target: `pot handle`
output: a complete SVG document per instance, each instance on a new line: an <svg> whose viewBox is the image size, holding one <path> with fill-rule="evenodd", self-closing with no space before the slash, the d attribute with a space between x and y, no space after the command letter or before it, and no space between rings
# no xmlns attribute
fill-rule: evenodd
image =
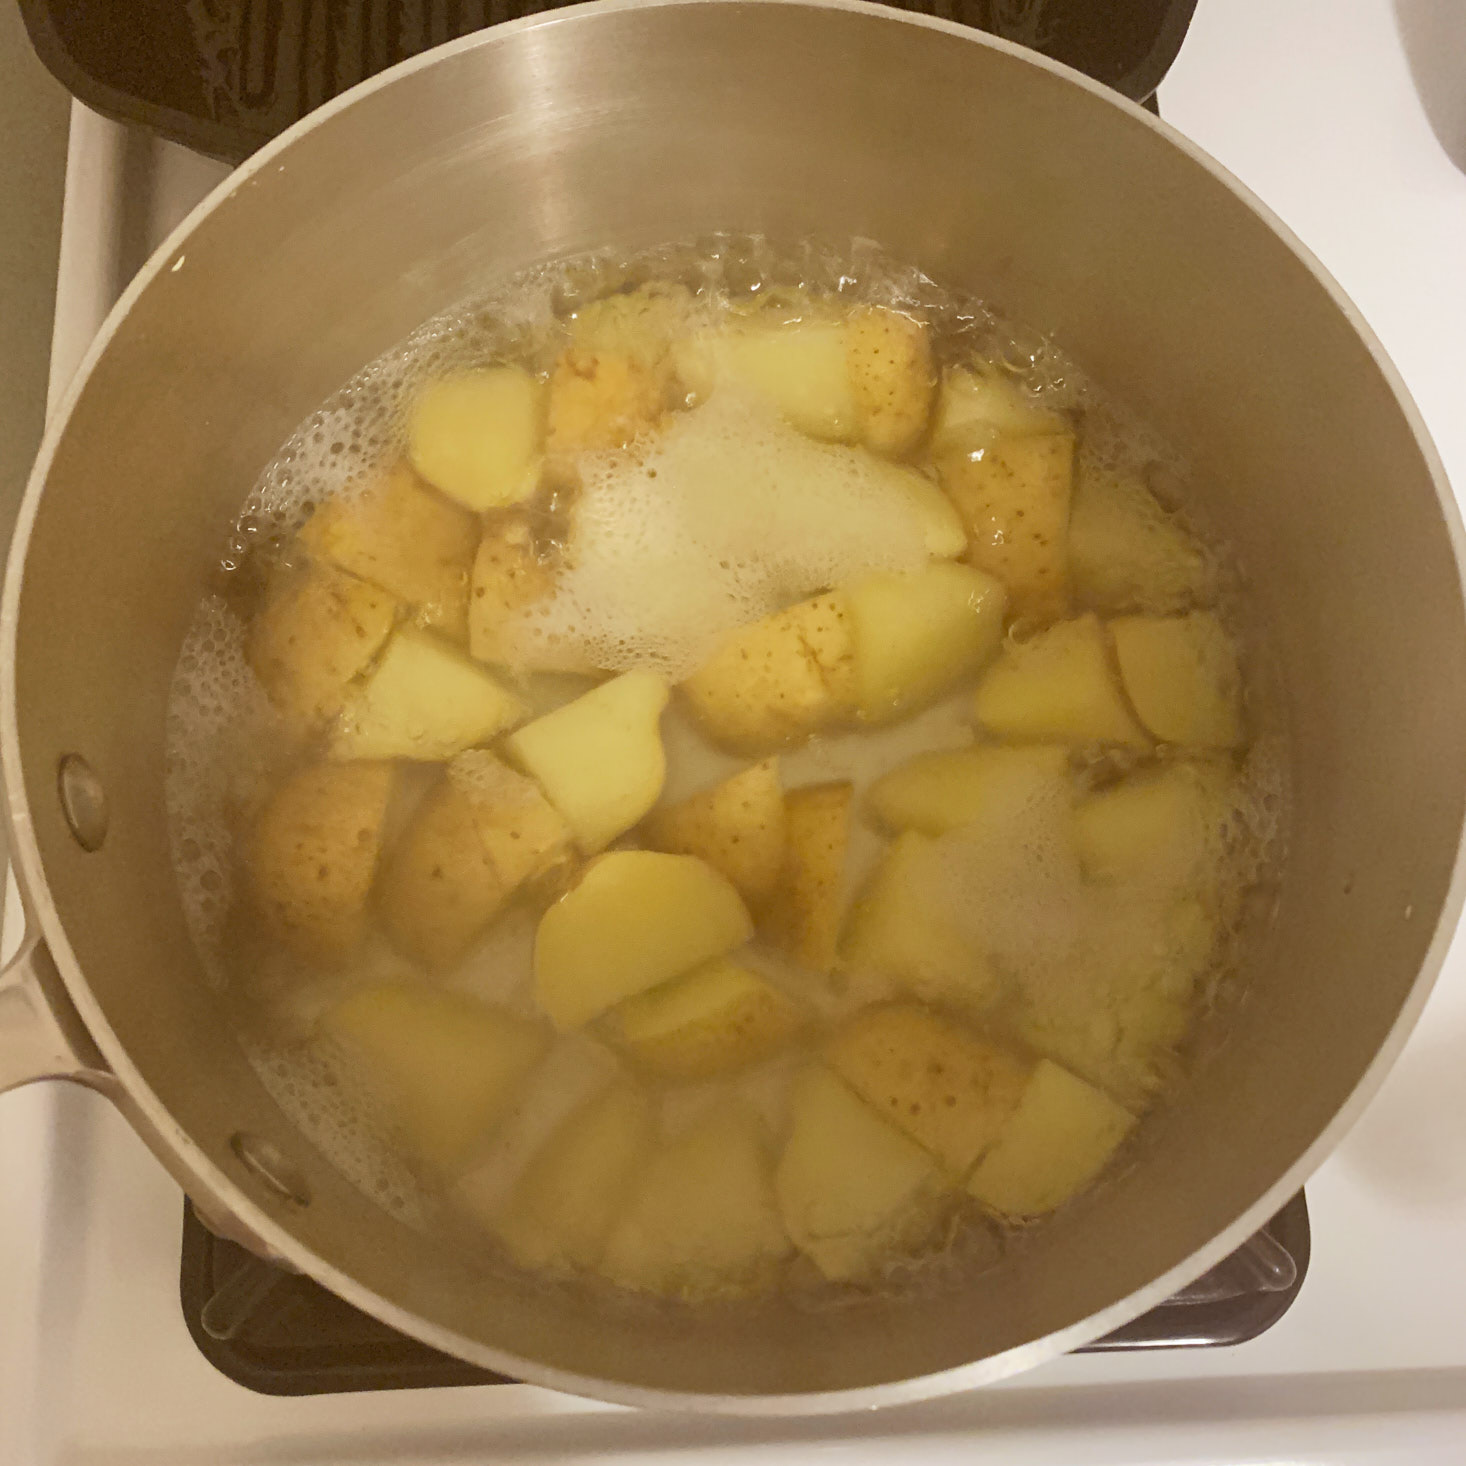
<svg viewBox="0 0 1466 1466"><path fill-rule="evenodd" d="M116 1095L119 1083L87 1031L66 990L48 948L38 937L28 933L19 952L0 973L0 1093L40 1079L63 1079L81 1083L110 1095Z"/></svg>

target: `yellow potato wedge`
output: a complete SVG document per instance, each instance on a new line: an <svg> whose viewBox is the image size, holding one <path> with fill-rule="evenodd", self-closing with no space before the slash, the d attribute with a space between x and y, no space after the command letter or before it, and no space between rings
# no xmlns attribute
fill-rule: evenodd
<svg viewBox="0 0 1466 1466"><path fill-rule="evenodd" d="M1035 781L1051 782L1067 775L1069 755L1065 748L1052 745L1002 745L982 744L955 750L920 754L880 776L867 791L867 809L881 826L895 833L911 829L933 837L971 822L1015 784L1026 788Z"/></svg>
<svg viewBox="0 0 1466 1466"><path fill-rule="evenodd" d="M852 631L847 603L840 594L822 594L773 614L732 634L697 672L681 684L682 695L708 734L719 742L739 751L761 753L801 739L854 713L858 695Z"/></svg>
<svg viewBox="0 0 1466 1466"><path fill-rule="evenodd" d="M750 1107L736 1103L716 1106L693 1128L656 1150L633 1186L631 1197L607 1239L601 1270L613 1281L627 1288L688 1300L735 1296L758 1289L792 1250L775 1203L767 1141L761 1120Z"/></svg>
<svg viewBox="0 0 1466 1466"><path fill-rule="evenodd" d="M427 486L407 463L398 463L363 488L325 500L313 513L299 536L310 553L381 588L414 610L420 623L461 644L467 637L469 571L479 539L479 523L471 513Z"/></svg>
<svg viewBox="0 0 1466 1466"><path fill-rule="evenodd" d="M1063 415L1043 405L1040 400L998 369L985 366L975 369L958 369L945 372L940 387L930 444L933 458L982 452L1001 436L1062 434L1070 426Z"/></svg>
<svg viewBox="0 0 1466 1466"><path fill-rule="evenodd" d="M940 480L968 530L968 563L996 577L1006 586L1011 615L1041 625L1065 615L1069 599L1068 532L1073 476L1074 440L1071 432L1001 436L978 455L952 455L939 461Z"/></svg>
<svg viewBox="0 0 1466 1466"><path fill-rule="evenodd" d="M461 372L429 382L417 395L408 415L408 453L413 467L430 484L471 510L481 512L516 503L532 494L538 485L544 397L543 385L522 367L501 365Z"/></svg>
<svg viewBox="0 0 1466 1466"><path fill-rule="evenodd" d="M310 766L289 777L266 803L249 834L246 859L256 904L268 931L304 960L329 966L348 962L366 934L368 897L377 867L393 774L389 763L328 763Z"/></svg>
<svg viewBox="0 0 1466 1466"><path fill-rule="evenodd" d="M915 1004L891 1004L863 1009L834 1032L823 1044L823 1056L833 1071L888 1121L936 1157L947 1171L960 1179L993 1144L1020 1102L1029 1078L1029 1065L1013 1054Z"/></svg>
<svg viewBox="0 0 1466 1466"><path fill-rule="evenodd" d="M1041 1060L1029 1078L1018 1103L996 1141L970 1176L966 1190L983 1206L1004 1220L1019 1221L1049 1212L1089 1185L1100 1173L1135 1125L1135 1117L1099 1090L1047 1060Z"/></svg>
<svg viewBox="0 0 1466 1466"><path fill-rule="evenodd" d="M979 669L995 655L1002 639L1005 595L1001 584L989 575L965 565L937 562L910 574L879 572L861 577L844 589L854 643L859 716L865 722L884 722L918 710Z"/></svg>
<svg viewBox="0 0 1466 1466"><path fill-rule="evenodd" d="M636 670L622 674L520 728L504 742L508 756L539 781L549 799L567 820L583 853L594 854L641 819L659 798L665 777L666 765L659 720L669 696L666 683L652 672Z"/></svg>
<svg viewBox="0 0 1466 1466"><path fill-rule="evenodd" d="M1107 743L1140 748L1149 747L1149 740L1127 705L1111 667L1110 654L1101 625L1092 614L1059 623L1025 641L1009 643L978 685L973 707L980 725L995 737L1019 741L1050 741L1070 744Z"/></svg>
<svg viewBox="0 0 1466 1466"><path fill-rule="evenodd" d="M700 857L729 880L752 908L760 907L774 892L783 868L786 840L786 817L776 758L767 759L676 804L652 811L643 824L646 843L654 849Z"/></svg>
<svg viewBox="0 0 1466 1466"><path fill-rule="evenodd" d="M588 863L577 884L548 909L539 925L533 954L536 1000L560 1029L582 1026L616 1004L739 947L752 936L752 922L738 892L711 867L693 857L642 851L615 851Z"/></svg>
<svg viewBox="0 0 1466 1466"><path fill-rule="evenodd" d="M554 564L538 554L529 522L523 511L512 510L488 516L471 568L468 613L469 653L479 661L508 666L517 671L590 671L579 656L567 649L562 664L550 665L539 648L531 658L512 634L516 617L528 607L553 593L557 573Z"/></svg>
<svg viewBox="0 0 1466 1466"><path fill-rule="evenodd" d="M669 354L674 340L687 333L697 305L686 286L666 281L649 281L634 289L611 294L579 308L570 322L573 345L581 351L618 353L664 378L670 373Z"/></svg>
<svg viewBox="0 0 1466 1466"><path fill-rule="evenodd" d="M315 731L336 716L347 699L349 685L369 664L389 637L400 610L399 603L380 589L333 566L314 561L303 567L292 567L277 578L249 630L247 656L251 668L291 732L300 737Z"/></svg>
<svg viewBox="0 0 1466 1466"><path fill-rule="evenodd" d="M329 748L333 759L404 759L437 762L488 740L524 719L527 711L521 701L484 668L435 635L408 626L398 630L366 680L350 691Z"/></svg>
<svg viewBox="0 0 1466 1466"><path fill-rule="evenodd" d="M785 796L786 842L784 866L776 889L764 910L764 927L770 939L797 963L815 972L828 975L835 966L845 902L845 868L849 834L852 784L835 782L795 789Z"/></svg>
<svg viewBox="0 0 1466 1466"><path fill-rule="evenodd" d="M1110 623L1122 682L1144 726L1161 742L1208 749L1229 749L1241 744L1245 737L1242 713L1241 678L1235 645L1215 614L1200 611L1177 617L1120 617Z"/></svg>
<svg viewBox="0 0 1466 1466"><path fill-rule="evenodd" d="M868 1277L891 1253L919 1246L931 1236L941 1215L942 1176L930 1154L880 1116L822 1064L812 1064L797 1077L790 1098L790 1132L775 1172L774 1186L785 1230L794 1243L830 1280L858 1280Z"/></svg>
<svg viewBox="0 0 1466 1466"><path fill-rule="evenodd" d="M546 457L552 473L559 479L575 481L574 460L581 454L623 447L658 421L663 411L663 375L625 352L571 349L561 355L550 377L547 408Z"/></svg>
<svg viewBox="0 0 1466 1466"><path fill-rule="evenodd" d="M503 1116L521 1082L542 1056L550 1040L545 1027L457 992L434 987L376 984L355 991L322 1016L322 1033L340 1045L378 1094L405 1147L437 1174L451 1174Z"/></svg>
<svg viewBox="0 0 1466 1466"><path fill-rule="evenodd" d="M961 517L951 500L933 480L917 469L901 464L888 464L889 482L899 487L908 498L914 515L920 524L927 554L934 559L954 559L964 554L967 548L967 532Z"/></svg>
<svg viewBox="0 0 1466 1466"><path fill-rule="evenodd" d="M805 1015L795 1003L757 974L728 958L719 958L619 1004L606 1016L606 1033L642 1070L678 1080L707 1078L758 1062L786 1044L804 1024Z"/></svg>
<svg viewBox="0 0 1466 1466"><path fill-rule="evenodd" d="M855 404L860 418L862 440L876 452L897 458L911 451L924 435L930 418L936 382L932 364L929 330L923 323L897 311L875 306L857 308L848 319L846 331L847 366Z"/></svg>

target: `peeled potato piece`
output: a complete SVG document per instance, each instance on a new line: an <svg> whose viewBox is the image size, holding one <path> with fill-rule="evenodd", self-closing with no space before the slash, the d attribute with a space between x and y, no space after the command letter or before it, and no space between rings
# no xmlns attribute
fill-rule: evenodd
<svg viewBox="0 0 1466 1466"><path fill-rule="evenodd" d="M293 567L279 576L250 628L246 657L270 700L293 733L303 735L314 731L336 716L347 699L349 684L366 668L389 637L400 609L398 602L378 588L331 565L313 562L304 567Z"/></svg>
<svg viewBox="0 0 1466 1466"><path fill-rule="evenodd" d="M979 723L995 737L1027 741L1050 741L1078 744L1096 742L1148 748L1149 740L1127 706L1110 665L1110 655L1100 623L1093 615L1058 623L1022 642L1010 642L979 684L974 705Z"/></svg>
<svg viewBox="0 0 1466 1466"><path fill-rule="evenodd" d="M894 310L873 306L857 308L848 319L846 330L847 363L852 392L860 418L862 440L876 452L898 457L910 451L925 433L930 415L935 385L928 329L923 323Z"/></svg>
<svg viewBox="0 0 1466 1466"><path fill-rule="evenodd" d="M667 684L650 671L634 670L618 676L520 728L504 742L510 757L539 781L549 799L567 820L583 853L594 854L642 818L660 796L666 767L659 720L668 698Z"/></svg>
<svg viewBox="0 0 1466 1466"><path fill-rule="evenodd" d="M377 586L416 610L422 624L461 644L467 634L468 573L479 538L479 523L471 513L428 487L406 463L399 463L361 490L329 498L317 508L301 532L300 540L313 554Z"/></svg>
<svg viewBox="0 0 1466 1466"><path fill-rule="evenodd" d="M823 593L738 630L681 686L682 694L709 735L730 748L761 753L797 740L854 712L858 694L850 614L843 596Z"/></svg>
<svg viewBox="0 0 1466 1466"><path fill-rule="evenodd" d="M1029 1066L1008 1052L919 1006L895 1004L864 1009L835 1031L823 1045L824 1057L836 1074L892 1124L933 1154L948 1172L960 1178L988 1150L1008 1122L1028 1083Z"/></svg>
<svg viewBox="0 0 1466 1466"><path fill-rule="evenodd" d="M375 761L312 765L293 775L275 792L261 812L248 838L246 861L258 910L271 933L304 960L330 965L345 963L360 945L367 928L367 902L380 851L383 825L393 778L391 765Z"/></svg>
<svg viewBox="0 0 1466 1466"><path fill-rule="evenodd" d="M754 972L727 958L720 958L618 1004L607 1017L607 1034L644 1070L675 1079L706 1078L757 1062L783 1046L803 1026L804 1014L791 1000Z"/></svg>
<svg viewBox="0 0 1466 1466"><path fill-rule="evenodd" d="M1206 611L1173 618L1123 617L1110 622L1122 681L1143 725L1160 741L1198 748L1223 749L1237 747L1244 739L1241 699L1241 679L1234 643L1216 616Z"/></svg>
<svg viewBox="0 0 1466 1466"><path fill-rule="evenodd" d="M645 841L656 849L699 857L731 881L751 907L758 907L772 895L782 873L786 841L786 814L776 758L770 758L678 803L653 811L644 822Z"/></svg>
<svg viewBox="0 0 1466 1466"><path fill-rule="evenodd" d="M986 1208L1005 1220L1024 1220L1052 1210L1094 1181L1135 1125L1135 1117L1099 1090L1045 1059L1034 1069L1013 1112L995 1142L969 1179L967 1191Z"/></svg>
<svg viewBox="0 0 1466 1466"><path fill-rule="evenodd" d="M845 598L853 631L859 715L867 722L882 722L918 710L992 658L1001 642L1005 597L1002 586L990 576L967 566L938 562L911 574L878 572L860 578L846 588Z"/></svg>
<svg viewBox="0 0 1466 1466"><path fill-rule="evenodd" d="M961 556L967 550L967 532L961 517L951 500L935 482L917 469L899 464L888 464L889 483L900 488L909 498L912 510L920 525L927 554L934 559L952 559Z"/></svg>
<svg viewBox="0 0 1466 1466"><path fill-rule="evenodd" d="M360 1064L364 1077L378 1090L389 1116L409 1150L436 1172L451 1173L502 1116L519 1084L544 1053L549 1038L543 1026L489 1006L462 993L433 987L378 984L352 993L324 1015L321 1028Z"/></svg>
<svg viewBox="0 0 1466 1466"><path fill-rule="evenodd" d="M932 1233L939 1218L942 1181L937 1164L927 1152L884 1119L822 1064L812 1064L798 1076L790 1096L790 1132L775 1172L775 1190L784 1227L796 1246L832 1281L867 1278L887 1256L922 1244Z"/></svg>
<svg viewBox="0 0 1466 1466"><path fill-rule="evenodd" d="M652 1145L655 1133L655 1111L645 1091L627 1079L615 1080L567 1117L530 1163L492 1226L520 1266L563 1270L591 1269L599 1266L609 1232Z"/></svg>
<svg viewBox="0 0 1466 1466"><path fill-rule="evenodd" d="M535 993L541 1007L561 1029L581 1026L617 1003L728 952L750 939L753 924L736 890L712 868L693 857L642 851L615 851L589 863L578 882L547 911L539 924L534 951Z"/></svg>
<svg viewBox="0 0 1466 1466"><path fill-rule="evenodd" d="M893 831L916 830L931 837L955 829L979 817L994 801L1016 785L1026 788L1036 781L1049 783L1064 776L1068 766L1068 750L1051 745L1013 746L982 744L961 749L920 754L881 775L872 785L867 796L868 809L881 825Z"/></svg>
<svg viewBox="0 0 1466 1466"><path fill-rule="evenodd" d="M444 968L458 960L520 886L567 861L570 838L566 823L531 780L502 765L490 752L477 751L461 755L424 799L390 853L379 884L379 907L390 936L403 952L431 968Z"/></svg>
<svg viewBox="0 0 1466 1466"><path fill-rule="evenodd" d="M1010 612L1016 617L1043 624L1064 615L1069 600L1068 531L1073 474L1074 438L1070 432L1000 436L978 456L956 455L940 460L940 481L964 520L968 537L968 562L1000 580L1007 587Z"/></svg>
<svg viewBox="0 0 1466 1466"><path fill-rule="evenodd" d="M914 995L969 1011L979 1011L992 1005L999 991L998 979L985 956L951 915L940 892L941 852L928 837L909 830L894 841L857 901L841 945L841 963L847 970L886 976Z"/></svg>
<svg viewBox="0 0 1466 1466"><path fill-rule="evenodd" d="M543 387L522 367L503 365L462 372L427 383L410 408L408 424L409 456L414 468L428 482L469 509L480 512L518 502L533 493L539 480Z"/></svg>
<svg viewBox="0 0 1466 1466"><path fill-rule="evenodd" d="M784 866L774 893L765 909L764 926L771 939L797 963L817 973L828 974L835 966L845 899L845 868L848 843L852 784L836 782L796 789L785 796L786 840Z"/></svg>
<svg viewBox="0 0 1466 1466"><path fill-rule="evenodd" d="M438 762L491 738L523 719L526 710L520 700L482 667L434 635L408 627L398 631L365 682L350 693L331 744L331 756L337 758L397 758Z"/></svg>
<svg viewBox="0 0 1466 1466"><path fill-rule="evenodd" d="M1001 435L1046 435L1066 432L1068 424L1062 415L1041 405L1037 399L995 368L984 367L975 370L955 369L944 374L939 394L930 446L934 459L954 454L971 454L985 450Z"/></svg>

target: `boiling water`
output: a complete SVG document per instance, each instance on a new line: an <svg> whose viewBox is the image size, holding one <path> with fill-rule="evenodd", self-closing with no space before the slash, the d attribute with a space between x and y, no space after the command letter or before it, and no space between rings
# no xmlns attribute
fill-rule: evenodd
<svg viewBox="0 0 1466 1466"><path fill-rule="evenodd" d="M1188 466L1049 342L865 246L776 250L762 240L717 238L628 258L605 254L534 270L442 314L361 372L304 422L266 468L233 528L213 592L202 601L177 663L168 715L168 810L179 891L205 974L225 992L258 1075L299 1129L367 1195L414 1226L434 1225L442 1196L395 1147L378 1105L341 1054L312 1039L318 1016L345 992L374 977L447 984L529 1017L536 1013L528 982L536 913L511 909L451 973L428 976L375 937L348 973L310 970L266 942L251 916L236 843L272 787L301 757L245 659L245 632L269 577L316 504L357 493L404 451L407 408L425 381L465 368L512 359L544 374L567 344L577 308L648 280L678 283L687 332L754 305L776 317L873 303L897 308L929 324L937 364L997 363L1040 402L1080 418L1077 481L1137 473L1166 491L1165 520L1187 508ZM925 561L924 544L851 451L811 441L731 392L680 418L637 454L603 454L584 463L575 555L551 600L524 614L522 645L571 644L606 671L644 665L675 681L693 671L726 631L867 570L913 570ZM1095 926L1095 901L1061 835L1059 812L1035 800L1013 807L1000 831L945 837L934 875L946 907L982 926L1011 972L1085 977L1079 950ZM1214 877L1232 924L1194 1001L1202 1016L1237 959L1246 900L1275 864L1285 777L1261 679L1247 686L1254 739L1234 786L1236 804L1216 838ZM904 721L873 730L819 735L780 755L784 787L848 778L858 810L871 780L914 754L971 743L970 695L964 691ZM615 1063L594 1039L564 1040L505 1121L479 1190L506 1194L537 1145ZM799 1046L744 1074L659 1089L660 1127L671 1136L737 1094L780 1134L792 1072L809 1054ZM664 721L667 803L747 766L711 745L674 704ZM861 979L814 983L765 946L754 946L747 962L833 1021L888 991ZM861 889L886 841L857 819L846 866L847 897ZM530 702L550 706L586 684L540 676L523 688ZM1227 609L1241 584L1212 533L1204 535ZM425 779L405 774L389 821L401 825ZM1124 772L1104 756L1085 773L1098 785ZM795 499L781 491L793 463L807 491ZM563 527L563 505L548 505L549 533Z"/></svg>

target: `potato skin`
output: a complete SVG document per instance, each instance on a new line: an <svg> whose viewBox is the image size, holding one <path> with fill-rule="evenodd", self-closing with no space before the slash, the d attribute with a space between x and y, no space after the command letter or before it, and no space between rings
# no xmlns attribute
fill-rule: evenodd
<svg viewBox="0 0 1466 1466"><path fill-rule="evenodd" d="M511 510L488 516L471 568L467 616L469 652L475 659L520 670L592 671L575 658L554 667L537 657L532 666L515 645L507 627L516 614L554 591L556 567L538 554L529 521L523 511Z"/></svg>
<svg viewBox="0 0 1466 1466"><path fill-rule="evenodd" d="M844 911L844 882L853 786L847 782L836 782L796 789L785 796L786 826L786 855L778 886L765 914L764 927L770 938L800 965L827 976L835 966Z"/></svg>
<svg viewBox="0 0 1466 1466"><path fill-rule="evenodd" d="M625 352L570 349L561 355L551 375L548 392L546 454L548 471L557 482L575 482L575 459L579 454L621 448L658 421L663 410L663 376Z"/></svg>
<svg viewBox="0 0 1466 1466"><path fill-rule="evenodd" d="M911 451L925 434L930 417L936 383L926 325L899 312L881 307L860 307L849 316L846 338L847 365L862 424L862 436L868 447L887 456L900 457Z"/></svg>

